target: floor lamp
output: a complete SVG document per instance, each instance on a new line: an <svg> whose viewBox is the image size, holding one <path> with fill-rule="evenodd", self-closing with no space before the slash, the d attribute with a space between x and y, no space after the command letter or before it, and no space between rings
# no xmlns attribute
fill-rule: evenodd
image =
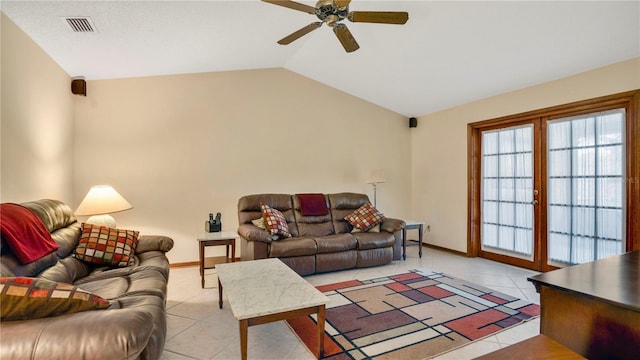
<svg viewBox="0 0 640 360"><path fill-rule="evenodd" d="M377 184L386 182L386 178L383 170L374 170L370 172L369 177L367 183L368 183L373 185L374 193L374 207L377 207Z"/></svg>

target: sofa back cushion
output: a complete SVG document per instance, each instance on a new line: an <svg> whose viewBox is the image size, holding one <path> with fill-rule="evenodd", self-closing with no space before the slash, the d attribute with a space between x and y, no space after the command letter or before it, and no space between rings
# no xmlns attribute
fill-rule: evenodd
<svg viewBox="0 0 640 360"><path fill-rule="evenodd" d="M280 211L284 216L287 222L291 235L295 237L298 236L298 228L296 223L293 209L292 196L288 194L258 194L254 195L249 195L241 197L238 202L238 218L239 224L244 224L251 223L252 220L260 218L262 214L260 206L263 203Z"/></svg>
<svg viewBox="0 0 640 360"><path fill-rule="evenodd" d="M317 216L306 216L302 214L300 200L295 194L292 197L294 213L298 229L299 236L307 236L314 237L325 236L334 234L334 228L330 212L325 215ZM324 196L326 202L326 196Z"/></svg>
<svg viewBox="0 0 640 360"><path fill-rule="evenodd" d="M350 232L352 228L344 218L346 216L352 213L370 200L366 194L352 193L344 193L328 194L329 206L331 217L336 234L346 233Z"/></svg>
<svg viewBox="0 0 640 360"><path fill-rule="evenodd" d="M41 199L41 200L26 202L21 204L36 214L43 222L50 232L52 237L59 246L57 253L58 258L62 258L66 257L74 250L78 243L80 235L80 225L77 220L73 211L70 207L61 201L49 199Z"/></svg>

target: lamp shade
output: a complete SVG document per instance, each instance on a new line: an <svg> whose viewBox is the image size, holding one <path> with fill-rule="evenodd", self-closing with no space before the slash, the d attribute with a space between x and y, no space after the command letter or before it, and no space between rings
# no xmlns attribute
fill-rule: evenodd
<svg viewBox="0 0 640 360"><path fill-rule="evenodd" d="M386 179L385 174L383 170L373 170L371 171L370 171L367 183L371 184L382 183L386 182Z"/></svg>
<svg viewBox="0 0 640 360"><path fill-rule="evenodd" d="M112 187L108 185L98 185L92 187L75 211L76 215L90 215L107 214L127 210L134 207L125 199Z"/></svg>

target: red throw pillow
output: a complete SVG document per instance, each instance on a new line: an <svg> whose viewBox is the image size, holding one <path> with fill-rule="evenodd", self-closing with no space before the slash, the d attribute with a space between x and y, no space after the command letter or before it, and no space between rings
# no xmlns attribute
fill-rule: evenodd
<svg viewBox="0 0 640 360"><path fill-rule="evenodd" d="M344 218L346 220L354 227L362 231L367 231L379 224L387 218L380 212L369 202L368 202L362 206L358 209Z"/></svg>
<svg viewBox="0 0 640 360"><path fill-rule="evenodd" d="M25 264L30 263L43 257L58 249L58 245L52 238L48 230L42 221L37 215L27 208L17 204L9 203L2 203L0 206L0 232L2 236L2 241L7 243L8 246L21 263Z"/></svg>

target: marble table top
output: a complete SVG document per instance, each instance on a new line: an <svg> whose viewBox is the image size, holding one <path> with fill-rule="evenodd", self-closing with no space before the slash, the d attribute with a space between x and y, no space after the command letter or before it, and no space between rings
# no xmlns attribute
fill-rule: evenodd
<svg viewBox="0 0 640 360"><path fill-rule="evenodd" d="M231 308L235 318L239 320L247 319L325 304L329 303L329 298L323 294L278 259L267 259L220 264L216 265L217 275L223 287L223 291Z"/></svg>

